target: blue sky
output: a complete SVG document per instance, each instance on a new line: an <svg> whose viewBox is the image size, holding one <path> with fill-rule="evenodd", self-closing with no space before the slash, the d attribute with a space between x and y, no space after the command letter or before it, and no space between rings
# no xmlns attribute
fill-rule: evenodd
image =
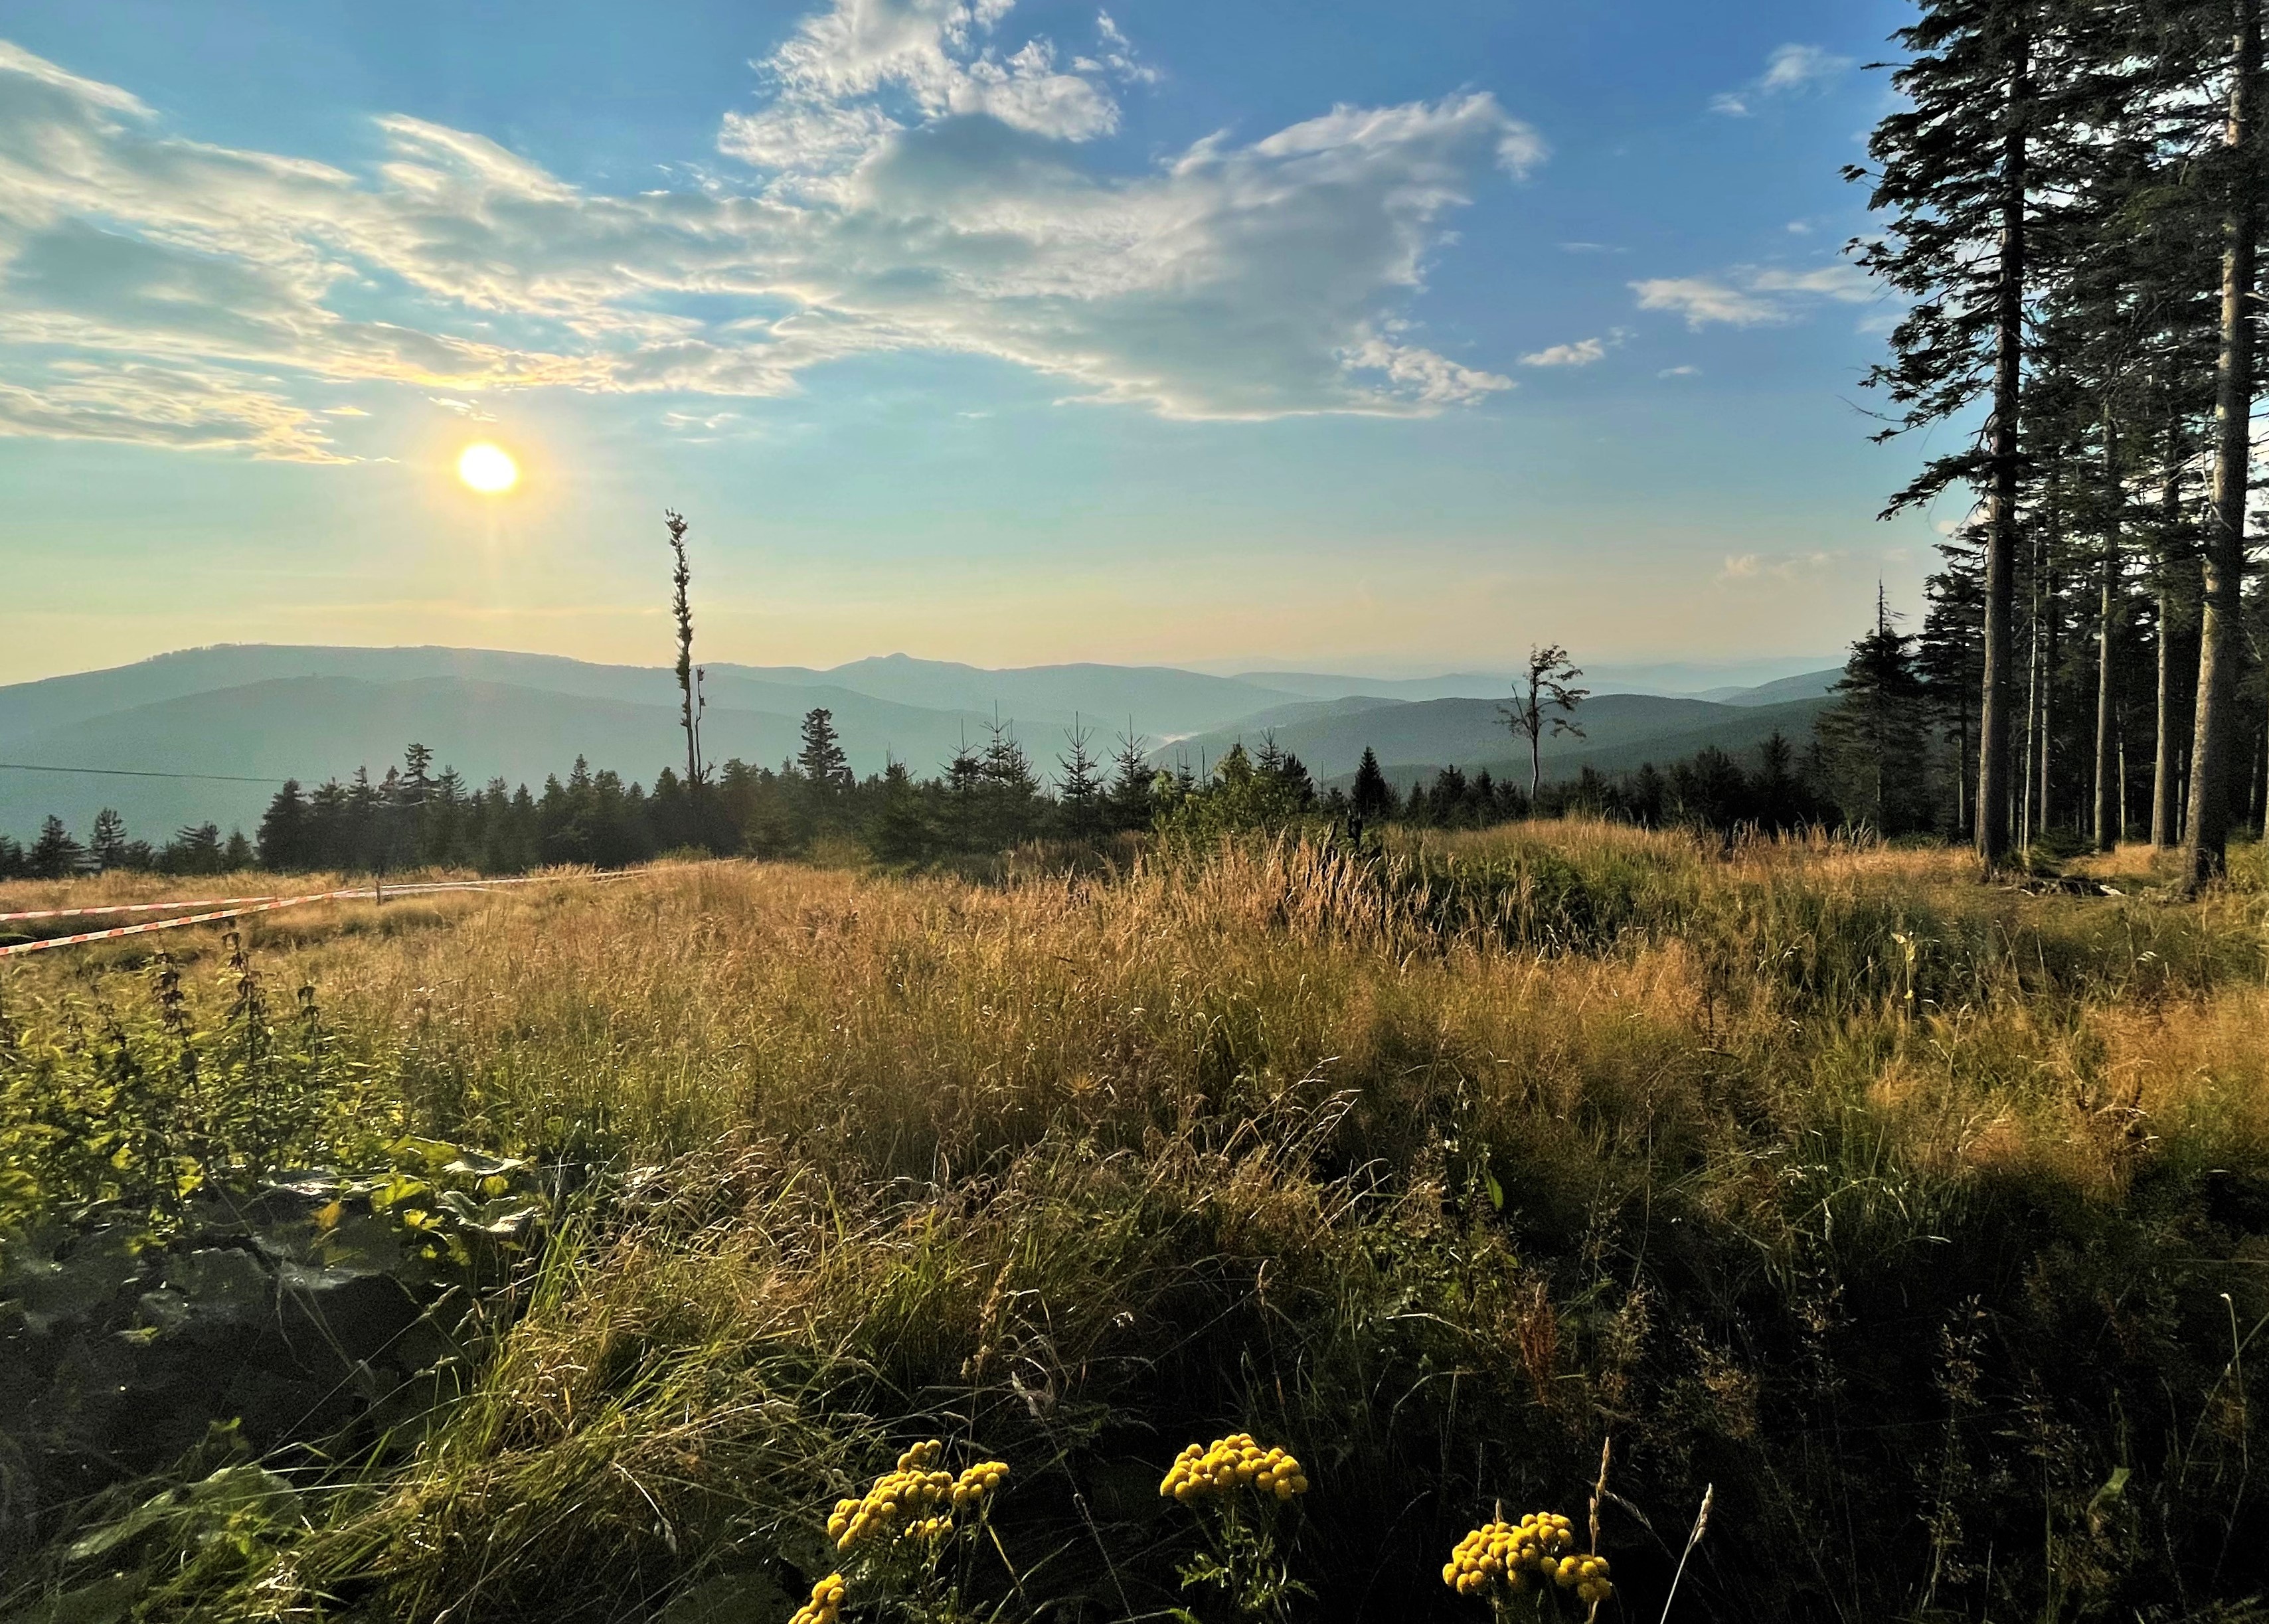
<svg viewBox="0 0 2269 1624"><path fill-rule="evenodd" d="M1878 59L1903 6L1446 0L1426 7L896 0L651 6L0 2L0 682L216 641L441 642L660 664L669 658L661 508L691 518L704 652L715 660L824 664L892 650L994 665L1083 659L1410 672L1506 666L1530 640L1561 640L1593 662L1729 661L1836 651L1866 619L1879 576L1911 604L1943 513L1874 520L1923 447L1870 446L1859 383L1891 312L1838 256L1865 216L1838 174L1885 104ZM458 450L477 438L506 446L525 473L508 497L477 496L453 476Z"/></svg>

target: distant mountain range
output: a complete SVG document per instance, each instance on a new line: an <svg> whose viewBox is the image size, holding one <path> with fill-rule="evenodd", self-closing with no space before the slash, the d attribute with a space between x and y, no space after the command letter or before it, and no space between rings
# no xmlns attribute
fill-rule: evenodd
<svg viewBox="0 0 2269 1624"><path fill-rule="evenodd" d="M1351 778L1366 747L1373 749L1388 779L1403 787L1453 764L1470 775L1484 769L1526 783L1529 769L1526 742L1508 732L1496 700L1440 699L1287 720L1275 725L1244 724L1183 740L1156 752L1162 765L1188 764L1201 772L1238 742L1252 749L1265 737L1297 756L1321 782L1343 784ZM1757 704L1624 694L1597 695L1585 702L1573 718L1584 734L1547 735L1541 754L1548 778L1570 777L1587 765L1608 772L1633 769L1650 760L1663 765L1713 745L1733 752L1752 749L1778 730L1800 745L1809 738L1814 718L1830 703L1823 690L1840 673L1820 673L1820 691L1803 698Z"/></svg>
<svg viewBox="0 0 2269 1624"><path fill-rule="evenodd" d="M554 656L467 649L227 646L173 653L129 666L0 687L0 831L25 837L51 811L84 836L99 808L117 808L135 836L160 841L181 824L210 821L249 830L283 778L311 784L367 765L377 777L415 739L475 784L497 777L536 786L578 757L645 782L684 756L674 677L667 668L599 665ZM1367 744L1401 782L1448 763L1506 771L1516 760L1492 698L1438 696L1441 684L1505 695L1505 679L1482 676L1392 682L1295 673L1216 676L1174 668L1078 664L996 670L891 655L826 669L709 665L705 753L773 765L795 751L801 717L815 705L830 708L856 771L872 772L894 757L927 774L996 722L1012 727L1044 770L1051 770L1075 724L1090 729L1098 755L1131 728L1163 763L1214 761L1235 743L1272 735L1325 779L1350 774ZM1837 674L1830 669L1694 698L1600 693L1579 712L1588 738L1551 742L1546 757L1552 771L1670 760L1708 743L1746 749L1776 728L1801 736Z"/></svg>

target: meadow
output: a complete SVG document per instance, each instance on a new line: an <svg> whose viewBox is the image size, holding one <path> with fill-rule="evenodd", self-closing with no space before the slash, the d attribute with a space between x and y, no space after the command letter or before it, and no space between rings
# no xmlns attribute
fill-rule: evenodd
<svg viewBox="0 0 2269 1624"><path fill-rule="evenodd" d="M1967 853L1812 839L1726 841L1573 820L1392 838L1383 851L1285 838L953 877L735 860L657 865L625 877L325 906L0 963L0 1360L41 1377L0 1376L0 1619L781 1621L841 1562L827 1518L923 1440L1008 1470L977 1522L849 1578L849 1619L1526 1619L1536 1598L1454 1594L1443 1564L1494 1512L1559 1511L1614 1568L1600 1618L1656 1618L1706 1487L1712 1507L1671 1612L1687 1620L2257 1619L2269 1575L2251 1450L2269 1297L2269 877L2257 847L2201 902L2168 900L2133 848L2099 862L2110 895L1983 883ZM201 1333L186 1257L259 1256L277 1280L316 1280L357 1222L418 1264L421 1326L451 1317L395 1386L340 1387L266 1432L176 1383L177 1417L107 1415L93 1373ZM1159 1493L1184 1446L1240 1432L1297 1456L1306 1490L1250 1519ZM126 877L0 888L0 910L157 897L179 882ZM101 1257L127 1288L66 1303L74 1259ZM255 1208L299 1238L261 1240Z"/></svg>

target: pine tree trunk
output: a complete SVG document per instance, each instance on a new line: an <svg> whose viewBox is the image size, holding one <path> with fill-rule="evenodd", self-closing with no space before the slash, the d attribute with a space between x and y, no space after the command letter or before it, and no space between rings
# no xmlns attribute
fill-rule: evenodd
<svg viewBox="0 0 2269 1624"><path fill-rule="evenodd" d="M2260 0L2236 0L2236 24L2224 147L2239 169L2228 182L2230 200L2225 218L2220 356L2215 408L2217 442L2212 511L2205 541L2199 685L2191 755L2190 805L2180 867L2181 888L2192 892L2223 870L2230 822L2228 784L2236 757L2235 691L2241 623L2253 355L2251 312L2258 210L2252 169L2254 102L2261 61Z"/></svg>
<svg viewBox="0 0 2269 1624"><path fill-rule="evenodd" d="M2033 766L2038 764L2036 750L2040 748L2040 543L2035 540L2024 597L2027 621L2024 638L2024 776L2017 802L2017 851L2030 851L2033 845Z"/></svg>
<svg viewBox="0 0 2269 1624"><path fill-rule="evenodd" d="M2121 838L2125 838L2128 825L2129 809L2127 797L2129 782L2126 743L2124 727L2119 729L2117 746L2117 792L2118 826Z"/></svg>
<svg viewBox="0 0 2269 1624"><path fill-rule="evenodd" d="M2170 424L2167 464L2162 498L2162 543L2156 593L2156 650L2155 739L2150 841L2154 849L2169 849L2178 842L2179 830L2175 819L2176 777L2174 594L2171 586L2177 525L2180 514L2179 431Z"/></svg>
<svg viewBox="0 0 2269 1624"><path fill-rule="evenodd" d="M2037 595L2036 616L2042 618L2042 628L2036 634L2041 648L2039 724L2037 832L2047 833L2054 818L2053 788L2055 682L2059 657L2059 589L2056 571L2061 548L2059 486L2053 476L2051 483L2048 523L2042 546L2043 587Z"/></svg>
<svg viewBox="0 0 2269 1624"><path fill-rule="evenodd" d="M2013 573L2018 526L2019 424L2026 242L2029 38L2018 34L2007 100L1999 181L1999 228L1993 398L1989 425L1991 482L1986 542L1983 683L1976 824L1977 851L1989 866L1999 867L2007 860L2010 838L2010 735Z"/></svg>
<svg viewBox="0 0 2269 1624"><path fill-rule="evenodd" d="M2262 844L2269 844L2269 728L2262 728Z"/></svg>
<svg viewBox="0 0 2269 1624"><path fill-rule="evenodd" d="M1967 705L1965 701L1958 706L1957 740L1957 760L1954 776L1956 798L1955 835L1957 838L1973 838L1970 824L1968 795L1971 770L1970 742L1970 726Z"/></svg>
<svg viewBox="0 0 2269 1624"><path fill-rule="evenodd" d="M2116 718L2113 668L2114 631L2119 598L2120 536L2116 506L2107 530L2099 592L2098 677L2095 724L2094 839L2098 852L2113 852L2122 836L2122 816L2115 750ZM2115 459L2112 486L2116 498L2119 491Z"/></svg>

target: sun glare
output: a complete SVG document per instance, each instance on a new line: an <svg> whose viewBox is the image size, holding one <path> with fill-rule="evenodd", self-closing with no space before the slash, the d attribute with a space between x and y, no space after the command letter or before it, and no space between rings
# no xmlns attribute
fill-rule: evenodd
<svg viewBox="0 0 2269 1624"><path fill-rule="evenodd" d="M486 494L500 494L512 489L519 480L519 469L512 456L502 448L490 442L477 442L464 447L457 461L457 473L463 483L474 491Z"/></svg>

